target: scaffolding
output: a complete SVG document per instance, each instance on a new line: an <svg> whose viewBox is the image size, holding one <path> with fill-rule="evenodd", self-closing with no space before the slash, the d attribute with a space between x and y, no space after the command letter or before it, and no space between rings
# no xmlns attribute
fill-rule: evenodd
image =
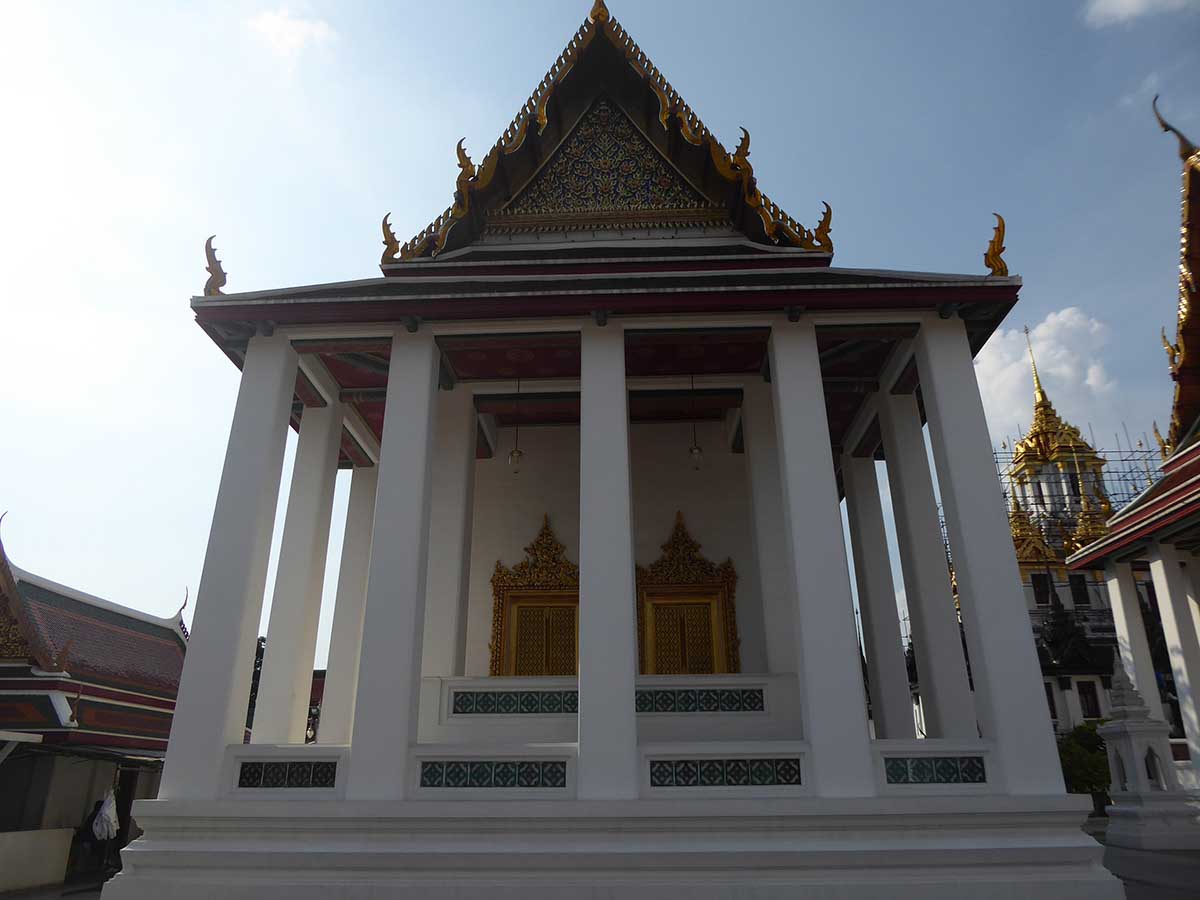
<svg viewBox="0 0 1200 900"><path fill-rule="evenodd" d="M1161 452L1155 447L1148 446L1145 435L1135 441L1131 440L1126 430L1124 443L1119 435L1114 435L1116 449L1097 448L1096 452L1105 462L1102 475L1103 487L1115 513L1138 496L1160 477ZM1014 472L1014 440L1006 437L998 447L992 448L997 474L1000 480L1007 508L1011 506L1011 490ZM1092 434L1093 446L1097 445Z"/></svg>

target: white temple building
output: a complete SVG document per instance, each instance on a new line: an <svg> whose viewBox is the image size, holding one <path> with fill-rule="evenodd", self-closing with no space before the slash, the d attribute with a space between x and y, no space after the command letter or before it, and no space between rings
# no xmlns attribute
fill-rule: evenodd
<svg viewBox="0 0 1200 900"><path fill-rule="evenodd" d="M1081 825L1091 803L1065 791L972 358L1016 301L1020 283L1003 264L1002 222L986 255L990 275L835 268L829 206L815 228L804 227L759 190L747 135L728 152L599 1L499 142L475 165L461 145L454 204L406 245L385 222L380 277L251 293L221 293L226 278L209 242L210 282L191 305L199 323L242 373L159 797L134 809L145 836L125 851L125 871L105 888L105 900L136 898L656 898L998 898L1115 900L1124 894ZM318 741L303 743L337 469L354 467ZM925 737L917 739L876 468L885 459L922 691ZM274 528L283 539L251 741L243 743L247 695ZM946 519L967 653L963 649L926 450L926 424ZM286 517L275 523L288 427L300 430Z"/></svg>

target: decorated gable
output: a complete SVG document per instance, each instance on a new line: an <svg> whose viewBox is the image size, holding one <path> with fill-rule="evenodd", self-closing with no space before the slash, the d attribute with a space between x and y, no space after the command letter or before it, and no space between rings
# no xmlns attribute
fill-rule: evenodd
<svg viewBox="0 0 1200 900"><path fill-rule="evenodd" d="M727 222L727 211L708 202L656 149L613 101L603 96L597 100L550 159L506 207L489 217L489 230L547 227L576 227L671 226Z"/></svg>

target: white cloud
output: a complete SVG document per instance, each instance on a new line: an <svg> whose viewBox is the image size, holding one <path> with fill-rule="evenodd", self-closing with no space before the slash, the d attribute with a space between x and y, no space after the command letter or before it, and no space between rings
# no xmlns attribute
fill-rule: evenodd
<svg viewBox="0 0 1200 900"><path fill-rule="evenodd" d="M1078 307L1069 307L1051 313L1031 330L1030 336L1043 386L1059 413L1068 421L1085 430L1089 419L1104 415L1100 404L1111 395L1116 385L1099 357L1107 343L1109 329L1105 324L1086 315ZM1025 337L1021 329L998 329L977 357L976 368L993 441L1015 436L1018 426L1029 427L1033 405L1033 384Z"/></svg>
<svg viewBox="0 0 1200 900"><path fill-rule="evenodd" d="M295 15L284 6L274 10L263 10L248 20L249 27L276 55L293 63L307 47L330 43L336 36L336 32L329 23L321 19L310 19Z"/></svg>
<svg viewBox="0 0 1200 900"><path fill-rule="evenodd" d="M1086 0L1084 11L1085 22L1092 27L1103 27L1116 24L1123 24L1142 16L1158 13L1176 11L1190 7L1200 6L1200 0Z"/></svg>

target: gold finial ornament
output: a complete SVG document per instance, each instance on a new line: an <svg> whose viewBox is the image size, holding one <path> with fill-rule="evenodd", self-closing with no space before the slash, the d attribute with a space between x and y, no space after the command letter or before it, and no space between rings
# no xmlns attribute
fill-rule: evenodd
<svg viewBox="0 0 1200 900"><path fill-rule="evenodd" d="M992 276L1003 277L1008 276L1009 272L1007 265L1002 256L1006 249L1004 245L1005 231L1005 221L999 213L993 213L997 221L993 236L984 254L984 262Z"/></svg>
<svg viewBox="0 0 1200 900"><path fill-rule="evenodd" d="M603 23L610 20L610 14L604 0L595 0L588 17L591 22L598 23Z"/></svg>
<svg viewBox="0 0 1200 900"><path fill-rule="evenodd" d="M205 251L208 264L205 269L209 274L203 292L204 296L216 296L222 294L221 288L226 285L227 275L223 269L221 263L217 258L215 249L212 244L215 235L208 237L205 246Z"/></svg>
<svg viewBox="0 0 1200 900"><path fill-rule="evenodd" d="M1178 372L1183 358L1184 353L1183 340L1182 335L1179 336L1176 344L1172 344L1167 338L1164 326L1161 332L1161 338L1163 346L1168 358L1170 372L1174 375Z"/></svg>
<svg viewBox="0 0 1200 900"><path fill-rule="evenodd" d="M381 266L390 264L396 261L396 256L400 249L400 245L396 236L390 225L389 219L391 213L387 213L382 220L382 227L384 251L381 257Z"/></svg>
<svg viewBox="0 0 1200 900"><path fill-rule="evenodd" d="M1179 141L1180 158L1185 161L1199 150L1197 146L1180 131L1165 120L1158 111L1157 104L1158 95L1156 94L1152 101L1152 108L1157 121L1163 131L1173 133Z"/></svg>
<svg viewBox="0 0 1200 900"><path fill-rule="evenodd" d="M1170 456L1172 448L1166 439L1164 438L1159 429L1155 420L1153 423L1153 435L1158 445L1161 458L1165 460Z"/></svg>

